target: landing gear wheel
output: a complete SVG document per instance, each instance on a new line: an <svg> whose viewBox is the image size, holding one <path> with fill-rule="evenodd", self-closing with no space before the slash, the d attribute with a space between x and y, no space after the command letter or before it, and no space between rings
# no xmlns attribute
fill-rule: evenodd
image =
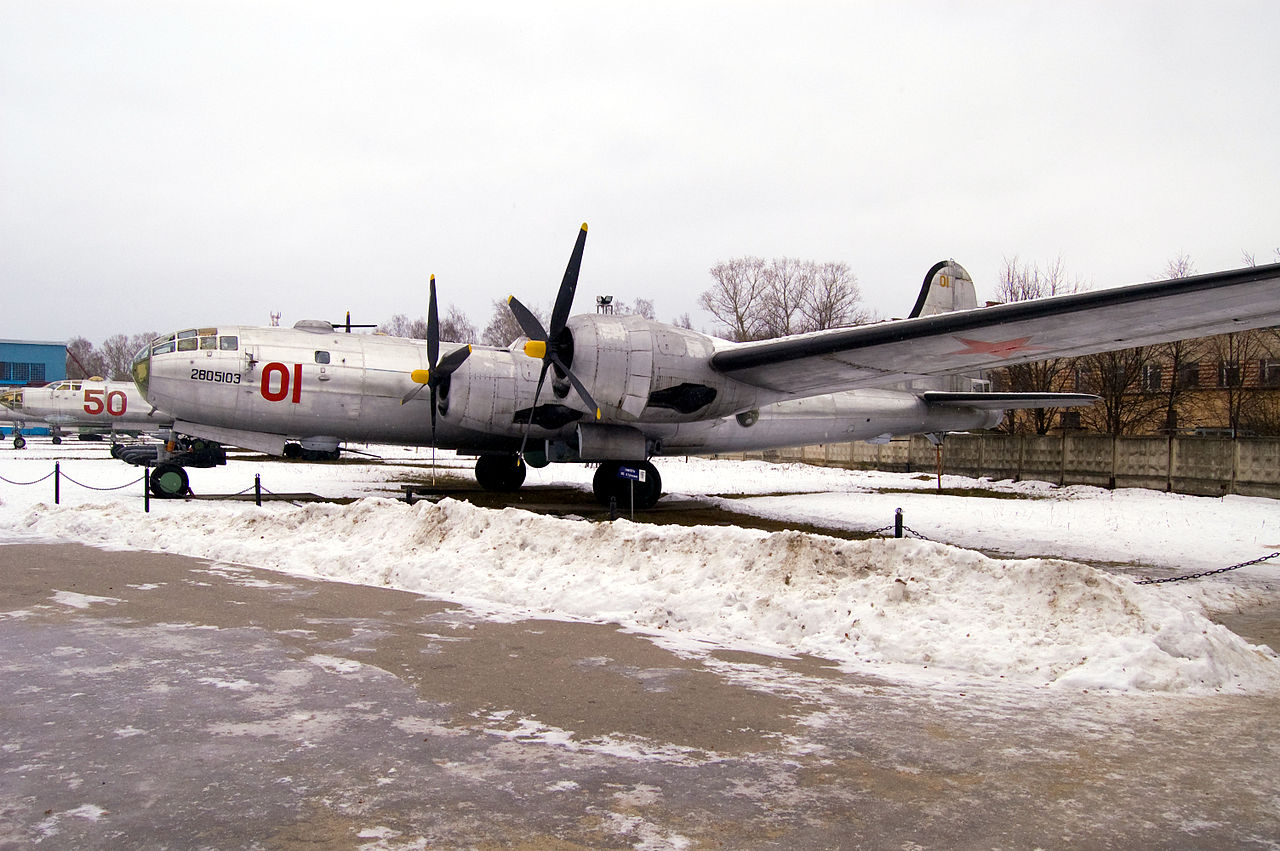
<svg viewBox="0 0 1280 851"><path fill-rule="evenodd" d="M498 492L509 492L518 490L525 480L527 468L516 455L505 455L492 454L480 456L476 461L475 474L478 482L483 489Z"/></svg>
<svg viewBox="0 0 1280 851"><path fill-rule="evenodd" d="M181 497L189 493L189 482L188 477L183 467L169 462L162 462L156 466L150 475L150 490L155 497L163 499Z"/></svg>
<svg viewBox="0 0 1280 851"><path fill-rule="evenodd" d="M60 445L62 442L62 438L58 435L54 435L52 438L52 443L55 445Z"/></svg>
<svg viewBox="0 0 1280 851"><path fill-rule="evenodd" d="M601 463L593 478L593 491L598 502L603 506L609 506L612 498L618 508L623 509L630 507L634 491L634 508L646 510L654 507L663 493L660 474L655 466L648 462L624 462L610 461ZM636 468L644 472L645 481L635 481L619 476L619 469L624 466Z"/></svg>
<svg viewBox="0 0 1280 851"><path fill-rule="evenodd" d="M25 448L26 444L26 439L21 435L19 434L14 437L13 443L14 449L21 449Z"/></svg>

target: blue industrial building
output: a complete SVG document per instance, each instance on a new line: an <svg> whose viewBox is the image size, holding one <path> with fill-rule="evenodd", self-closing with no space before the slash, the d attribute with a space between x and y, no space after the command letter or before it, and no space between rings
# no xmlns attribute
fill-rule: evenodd
<svg viewBox="0 0 1280 851"><path fill-rule="evenodd" d="M40 386L66 378L67 347L65 343L0 339L0 388L7 387ZM27 428L25 433L32 434L49 433L47 428ZM6 411L0 407L0 422L5 418Z"/></svg>

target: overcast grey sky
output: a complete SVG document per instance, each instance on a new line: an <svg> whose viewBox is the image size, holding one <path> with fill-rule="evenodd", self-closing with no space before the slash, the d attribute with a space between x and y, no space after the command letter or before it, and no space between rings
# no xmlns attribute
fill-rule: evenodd
<svg viewBox="0 0 1280 851"><path fill-rule="evenodd" d="M437 274L443 304L455 303L483 328L494 300L515 292L527 303L550 305L580 222L591 225L577 307L591 311L594 294L652 298L663 321L690 311L698 328L712 323L695 305L715 262L746 255L846 262L858 277L868 306L885 317L906 313L927 267L954 256L990 297L1004 257L1044 264L1061 255L1068 271L1098 287L1149 280L1181 252L1203 272L1240 266L1242 250L1270 263L1280 245L1280 2L965 3L961 2L639 2L397 3L0 0L0 268L4 298L0 338L55 339L228 323L266 324L269 316L383 321L393 313L424 314L428 274Z"/></svg>

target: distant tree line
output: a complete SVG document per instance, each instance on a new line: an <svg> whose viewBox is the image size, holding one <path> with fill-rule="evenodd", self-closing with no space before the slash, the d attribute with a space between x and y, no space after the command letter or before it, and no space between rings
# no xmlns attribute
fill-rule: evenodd
<svg viewBox="0 0 1280 851"><path fill-rule="evenodd" d="M1270 328L1105 352L1073 358L1057 358L1006 367L991 372L997 390L1033 392L1082 391L1101 398L1090 408L1009 411L1002 429L1015 433L1045 434L1062 425L1117 435L1165 432L1170 434L1193 426L1219 428L1237 434L1280 435L1280 329ZM1018 301L1088 289L1086 284L1067 278L1060 258L1043 269L1014 260L1005 260L998 293L999 301ZM1170 260L1157 278L1174 279L1196 275L1195 263L1185 253ZM1257 265L1253 255L1244 253L1245 265Z"/></svg>

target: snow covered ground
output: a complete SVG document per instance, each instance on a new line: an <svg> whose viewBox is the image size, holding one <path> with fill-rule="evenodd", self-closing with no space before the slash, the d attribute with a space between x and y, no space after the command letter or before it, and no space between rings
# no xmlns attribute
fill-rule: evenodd
<svg viewBox="0 0 1280 851"><path fill-rule="evenodd" d="M153 500L144 514L139 470L110 458L102 445L32 440L26 450L0 449L0 541L74 541L107 548L165 551L340 581L400 588L452 600L496 618L549 617L619 623L687 653L727 647L784 655L807 653L834 660L848 670L921 684L1189 693L1280 690L1280 657L1207 620L1205 611L1273 603L1280 597L1280 560L1192 582L1139 587L1130 573L1155 576L1220 568L1280 550L1280 503L1268 499L1190 497L1152 492L944 478L943 486L1001 492L1015 498L938 495L934 478L746 462L672 459L660 463L666 492L711 499L735 511L864 531L888 527L901 506L908 528L931 539L849 541L797 532L768 533L732 527L686 527L552 518L516 509L490 510L453 500L409 505L391 498L407 468L421 476L430 450L371 446L378 463L306 464L248 458L219 469L190 471L195 492L227 494L253 488L255 473L270 492L361 498L349 505ZM592 471L579 465L531 470L528 484L573 484L587 489ZM52 478L27 485L51 473L55 459L61 467L61 504L54 506ZM471 462L441 453L440 465L468 477Z"/></svg>

